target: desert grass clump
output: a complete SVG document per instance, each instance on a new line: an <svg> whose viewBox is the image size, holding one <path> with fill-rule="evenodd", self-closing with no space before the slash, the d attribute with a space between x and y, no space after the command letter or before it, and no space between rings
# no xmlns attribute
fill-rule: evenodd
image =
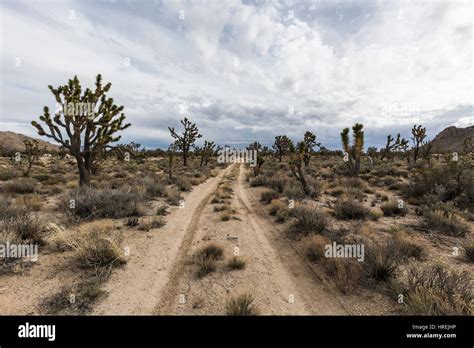
<svg viewBox="0 0 474 348"><path fill-rule="evenodd" d="M370 211L366 208L360 203L354 200L341 200L336 203L334 209L334 214L337 219L345 220L364 219L370 215Z"/></svg>
<svg viewBox="0 0 474 348"><path fill-rule="evenodd" d="M331 241L326 237L318 234L314 234L305 238L304 243L304 247L305 253L308 258L311 262L315 262L323 260L325 257L325 249L327 245L330 245Z"/></svg>
<svg viewBox="0 0 474 348"><path fill-rule="evenodd" d="M35 180L31 178L17 178L12 180L11 180L6 183L3 188L4 191L8 193L21 194L31 194L35 192L36 191L38 182Z"/></svg>
<svg viewBox="0 0 474 348"><path fill-rule="evenodd" d="M232 270L241 270L245 268L246 266L246 261L242 258L238 256L234 256L228 261L227 266L228 268Z"/></svg>
<svg viewBox="0 0 474 348"><path fill-rule="evenodd" d="M18 241L31 243L42 244L44 243L45 231L44 224L39 219L35 217L26 209L20 209L16 210L13 208L7 212L3 212L2 216L0 219L0 235L8 236Z"/></svg>
<svg viewBox="0 0 474 348"><path fill-rule="evenodd" d="M273 199L270 203L270 212L269 212L271 216L276 216L279 211L283 209L286 209L286 205L284 203L277 199Z"/></svg>
<svg viewBox="0 0 474 348"><path fill-rule="evenodd" d="M166 186L164 183L160 183L157 179L157 178L150 177L146 177L138 180L137 184L142 187L147 196L151 198L156 197L161 197L165 195L166 191Z"/></svg>
<svg viewBox="0 0 474 348"><path fill-rule="evenodd" d="M281 196L280 195L277 191L272 190L268 190L261 193L261 201L266 203L269 204L272 200L277 199Z"/></svg>
<svg viewBox="0 0 474 348"><path fill-rule="evenodd" d="M178 190L171 188L167 188L166 190L167 202L171 205L175 205L175 206L179 205L181 200L182 200L181 194Z"/></svg>
<svg viewBox="0 0 474 348"><path fill-rule="evenodd" d="M161 228L162 227L166 224L164 220L160 217L155 217L151 219L139 224L138 230L147 232L153 229Z"/></svg>
<svg viewBox="0 0 474 348"><path fill-rule="evenodd" d="M67 213L79 218L89 220L99 218L121 218L133 216L137 216L142 214L142 205L145 201L145 196L139 193L135 192L130 188L125 187L120 189L94 189L86 186L82 186L77 189L73 190L67 195L63 196L61 207Z"/></svg>
<svg viewBox="0 0 474 348"><path fill-rule="evenodd" d="M175 178L174 183L178 188L179 190L184 192L186 191L190 191L192 188L191 180L188 177L184 176L179 176Z"/></svg>
<svg viewBox="0 0 474 348"><path fill-rule="evenodd" d="M248 293L244 293L227 301L226 306L226 314L230 316L246 316L257 315L259 311L257 306L253 303L255 302L254 296Z"/></svg>
<svg viewBox="0 0 474 348"><path fill-rule="evenodd" d="M380 208L382 211L384 216L388 217L397 216L404 216L407 214L408 210L402 205L401 205L397 202L391 201L393 202L388 202L381 205Z"/></svg>
<svg viewBox="0 0 474 348"><path fill-rule="evenodd" d="M196 275L201 278L212 272L213 272L217 269L216 261L220 260L224 258L224 250L221 246L217 244L211 243L197 250L194 255L194 262L198 267Z"/></svg>
<svg viewBox="0 0 474 348"><path fill-rule="evenodd" d="M472 305L474 298L474 294L472 288L472 279L470 275L467 271L458 272L447 268L440 264L421 264L415 263L408 268L406 277L393 281L392 288L396 296L403 295L403 302L409 314L424 315L473 315Z"/></svg>
<svg viewBox="0 0 474 348"><path fill-rule="evenodd" d="M291 228L292 232L298 235L307 235L311 233L321 233L327 228L329 224L329 220L327 216L324 212L318 210L307 206L298 206L293 209L292 214L295 220Z"/></svg>
<svg viewBox="0 0 474 348"><path fill-rule="evenodd" d="M291 199L297 200L301 200L305 198L307 196L306 195L301 186L299 183L293 180L285 187L284 191L284 195Z"/></svg>
<svg viewBox="0 0 474 348"><path fill-rule="evenodd" d="M464 245L465 255L468 261L470 262L474 262L474 243L472 243Z"/></svg>
<svg viewBox="0 0 474 348"><path fill-rule="evenodd" d="M122 240L122 234L118 231L111 228L93 228L81 236L71 242L71 246L75 252L75 259L80 267L83 268L95 270L99 268L112 268L126 263L121 246Z"/></svg>
<svg viewBox="0 0 474 348"><path fill-rule="evenodd" d="M367 247L365 251L365 259L363 265L368 281L373 279L377 281L387 281L394 273L404 257L401 253L398 247L400 245L391 238L385 240L371 243L370 247Z"/></svg>
<svg viewBox="0 0 474 348"><path fill-rule="evenodd" d="M423 216L425 219L425 224L426 228L431 229L438 231L443 234L456 237L463 237L469 232L469 228L467 224L461 219L457 213L450 209L438 209L424 208L422 211Z"/></svg>

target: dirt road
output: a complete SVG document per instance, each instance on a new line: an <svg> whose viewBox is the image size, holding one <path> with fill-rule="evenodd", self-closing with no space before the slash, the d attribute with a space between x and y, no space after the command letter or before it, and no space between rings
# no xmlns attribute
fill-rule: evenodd
<svg viewBox="0 0 474 348"><path fill-rule="evenodd" d="M94 314L225 314L225 303L232 296L246 292L252 294L261 314L300 315L309 314L328 315L347 314L348 312L327 288L312 274L304 260L292 248L284 236L264 214L258 200L253 195L245 179L245 166L240 164L238 174L232 183L234 192L231 204L236 212L236 219L221 221L210 200L221 180L232 171L234 165L229 167L218 176L195 188L185 199L185 207L174 211L167 218L167 224L151 236L148 243L130 246L130 257L126 266L113 274L105 289L110 295L97 305ZM196 267L192 262L191 256L195 250L210 242L219 243L225 250L225 260L219 262L217 270L202 278L195 277ZM226 261L236 252L246 260L246 269L232 271L226 267Z"/></svg>

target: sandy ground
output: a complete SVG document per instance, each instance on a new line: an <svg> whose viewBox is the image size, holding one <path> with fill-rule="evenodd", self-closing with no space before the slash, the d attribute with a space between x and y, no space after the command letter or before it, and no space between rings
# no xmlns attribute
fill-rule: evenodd
<svg viewBox="0 0 474 348"><path fill-rule="evenodd" d="M244 165L240 165L239 174L233 185L234 192L232 206L237 212L235 220L220 221L219 214L213 211L213 205L208 204L202 212L198 229L195 234L189 253L179 262L183 265L176 270L181 274L175 274L172 283L168 284L167 292L157 307L155 313L160 314L225 314L225 303L231 297L245 292L252 294L261 315L294 315L317 314L322 315L349 314L337 298L326 289L319 279L313 277L307 266L295 252L276 232L272 223L267 219L258 215L258 209L254 208L261 204L252 197L244 175ZM225 260L219 262L218 270L200 279L195 276L196 266L191 263L191 256L194 251L210 241L215 242L223 246L225 250ZM237 247L239 254L247 263L245 270L229 270L226 266L226 261L233 256Z"/></svg>

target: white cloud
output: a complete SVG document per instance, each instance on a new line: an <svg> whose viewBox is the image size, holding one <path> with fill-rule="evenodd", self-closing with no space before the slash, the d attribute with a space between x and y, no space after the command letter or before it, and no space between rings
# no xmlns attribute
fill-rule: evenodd
<svg viewBox="0 0 474 348"><path fill-rule="evenodd" d="M266 139L283 132L297 136L310 127L332 146L337 146L338 129L361 121L376 132L375 141L390 129L407 127L420 122L450 125L473 119L460 113L457 121L451 112L473 104L472 67L472 22L470 2L404 2L319 2L311 10L308 2L278 3L269 2L259 6L245 5L238 1L189 2L176 0L162 3L121 1L88 3L78 1L58 2L2 2L1 116L5 126L28 123L40 113L43 106L54 102L47 89L48 84L59 85L77 73L84 85L92 85L96 73L101 72L105 80L113 83L111 94L117 102L124 105L127 117L133 126L125 131L124 140L146 141L149 145L163 145L170 141L166 126L179 123L181 105L199 125L204 135L219 142L252 140L260 134ZM15 57L21 58L21 67L15 67ZM294 10L295 19L288 18L288 10ZM131 66L123 65L127 57ZM294 108L295 114L289 114L290 107ZM185 18L178 18L182 9ZM69 17L73 10L75 19Z"/></svg>

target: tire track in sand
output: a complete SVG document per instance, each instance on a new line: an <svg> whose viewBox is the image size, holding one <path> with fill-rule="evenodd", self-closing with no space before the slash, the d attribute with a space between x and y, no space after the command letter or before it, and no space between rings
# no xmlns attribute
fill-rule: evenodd
<svg viewBox="0 0 474 348"><path fill-rule="evenodd" d="M168 300L179 275L186 255L199 221L202 211L216 188L218 183L231 169L232 165L225 169L216 177L210 178L204 183L196 187L185 198L185 208L175 210L168 216L166 225L149 235L149 243L135 243L131 240L127 245L130 249L130 255L126 266L114 272L104 288L108 293L107 297L97 304L93 314L117 314L130 315L157 314L156 309Z"/></svg>

